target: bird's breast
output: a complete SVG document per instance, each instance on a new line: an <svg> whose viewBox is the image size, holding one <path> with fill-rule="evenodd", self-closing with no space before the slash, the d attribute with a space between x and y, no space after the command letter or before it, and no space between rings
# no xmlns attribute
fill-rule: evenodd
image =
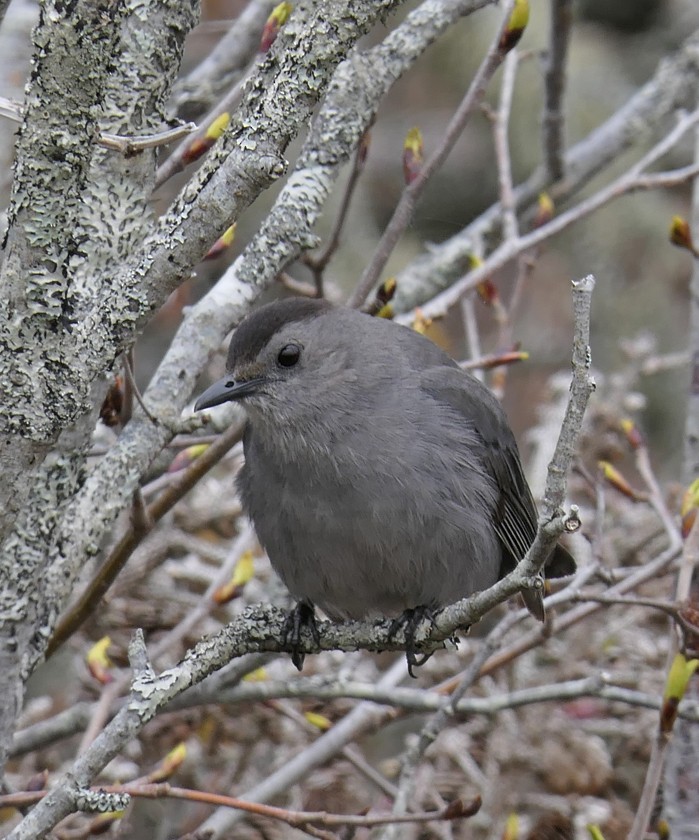
<svg viewBox="0 0 699 840"><path fill-rule="evenodd" d="M305 457L287 461L283 452L270 451L248 434L245 442L246 462L239 481L242 500L273 565L295 598L307 598L335 617L361 618L370 615L395 615L408 608L424 604L437 608L496 581L500 563L498 544L491 525L489 503L479 488L477 474L469 474L462 485L440 478L439 456L432 452L431 466L404 453L402 457L389 457L389 451L358 452L345 441L330 454L314 447ZM419 447L419 440L412 441L413 455Z"/></svg>

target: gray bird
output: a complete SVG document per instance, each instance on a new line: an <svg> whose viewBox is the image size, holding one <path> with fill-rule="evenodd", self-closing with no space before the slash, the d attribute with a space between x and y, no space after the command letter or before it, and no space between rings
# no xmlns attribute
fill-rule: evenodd
<svg viewBox="0 0 699 840"><path fill-rule="evenodd" d="M235 330L228 353L226 376L206 390L195 404L195 411L238 400L248 416L244 439L245 463L237 480L242 503L273 566L298 602L292 636L298 644L299 621L313 623L314 604L335 620L398 617L413 631L411 621L492 585L522 559L536 536L537 511L524 475L517 446L500 404L484 385L464 371L429 339L395 323L321 301L297 298L267 304L248 315ZM576 565L568 552L558 545L547 564L548 576L571 575ZM529 608L541 621L544 617L542 597L537 589L523 593ZM408 665L419 664L409 649ZM300 667L304 658L296 654L293 661Z"/></svg>

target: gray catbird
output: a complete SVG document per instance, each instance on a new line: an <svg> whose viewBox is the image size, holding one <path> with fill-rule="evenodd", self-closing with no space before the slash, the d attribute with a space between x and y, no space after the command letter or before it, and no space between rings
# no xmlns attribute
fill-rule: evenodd
<svg viewBox="0 0 699 840"><path fill-rule="evenodd" d="M233 400L241 402L248 419L244 438L245 464L237 481L243 504L274 567L298 602L294 632L298 644L299 620L312 622L314 604L335 620L401 616L404 622L491 586L524 557L536 533L536 509L522 469L517 445L500 404L483 384L464 371L430 340L396 323L317 300L291 299L264 305L246 317L234 332L227 358L227 375L204 392L195 405L197 411ZM568 552L559 545L546 565L548 576L571 575L576 565ZM544 616L541 592L531 589L523 594L531 611L542 620ZM409 650L409 665L418 663Z"/></svg>

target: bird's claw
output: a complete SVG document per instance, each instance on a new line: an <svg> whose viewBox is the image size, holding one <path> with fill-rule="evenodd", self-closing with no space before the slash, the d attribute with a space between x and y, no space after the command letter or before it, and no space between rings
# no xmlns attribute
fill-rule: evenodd
<svg viewBox="0 0 699 840"><path fill-rule="evenodd" d="M288 615L283 628L283 643L291 647L291 661L300 672L302 670L306 654L300 650L301 642L301 634L304 627L310 631L313 640L316 644L320 644L320 636L316 621L313 603L303 600L298 602Z"/></svg>
<svg viewBox="0 0 699 840"><path fill-rule="evenodd" d="M416 678L412 668L421 667L432 657L433 651L425 653L418 657L416 649L416 632L424 620L428 620L433 627L436 615L429 607L420 606L405 610L400 616L392 620L388 633L388 639L393 638L399 630L403 629L406 641L406 657L408 672L412 678Z"/></svg>

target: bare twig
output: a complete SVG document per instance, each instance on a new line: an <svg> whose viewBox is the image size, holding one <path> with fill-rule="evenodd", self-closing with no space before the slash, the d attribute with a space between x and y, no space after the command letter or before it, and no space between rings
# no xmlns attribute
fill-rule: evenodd
<svg viewBox="0 0 699 840"><path fill-rule="evenodd" d="M197 128L194 123L189 122L154 133L141 136L125 136L104 132L100 133L97 140L98 144L104 148L116 151L126 156L132 155L147 149L166 145L190 134ZM20 124L24 117L24 110L22 104L0 96L0 115Z"/></svg>
<svg viewBox="0 0 699 840"><path fill-rule="evenodd" d="M361 139L353 157L351 170L343 192L338 212L326 245L316 254L304 254L304 261L309 267L313 273L316 289L316 296L323 297L323 273L329 262L339 246L342 230L346 221L352 197L365 164L369 140L367 132Z"/></svg>
<svg viewBox="0 0 699 840"><path fill-rule="evenodd" d="M690 361L689 353L686 351L679 351L677 352L651 356L643 362L639 372L643 375L650 376L666 370L671 370L689 365Z"/></svg>
<svg viewBox="0 0 699 840"><path fill-rule="evenodd" d="M681 836L693 830L699 805L699 786L697 782L697 752L699 740L696 735L696 728L689 728L684 721L677 721L674 728L674 736L666 756L663 784L664 798L664 813L671 836ZM699 260L694 258L688 300L690 309L687 354L689 364L689 375L687 379L687 408L684 433L684 456L682 468L682 482L688 487L699 475ZM692 592L696 585L696 569L699 562L696 533L693 534L693 547L685 545L677 583L677 592ZM695 242L699 240L699 184L695 181L692 197L691 230ZM696 700L697 694L696 678L688 686L687 696ZM699 162L699 130L694 137L694 161ZM696 593L693 591L692 603L696 606ZM697 531L696 522L692 531Z"/></svg>
<svg viewBox="0 0 699 840"><path fill-rule="evenodd" d="M624 578L608 590L609 595L621 594L632 591L638 586L660 574L679 554L679 549L671 546L651 562ZM489 674L526 652L538 646L546 636L545 627L538 627L518 639L490 658L485 664L482 670L482 674ZM556 631L560 633L601 609L601 604L588 603L571 609L564 613L556 616ZM559 595L553 595L544 602L550 606L559 602ZM560 593L560 598L565 599L564 593Z"/></svg>
<svg viewBox="0 0 699 840"><path fill-rule="evenodd" d="M361 703L320 737L308 748L265 777L259 784L247 791L244 798L249 801L263 802L273 798L333 756L344 746L366 731L395 716L395 710L380 708L371 703ZM211 831L214 838L230 837L231 828L242 818L239 813L219 809L199 826L200 833ZM405 678L405 665L401 658L393 663L376 684L383 689L391 690Z"/></svg>
<svg viewBox="0 0 699 840"><path fill-rule="evenodd" d="M668 536L671 546L681 547L682 541L677 524L667 507L665 500L652 467L647 446L643 443L637 447L635 452L637 468L648 490L648 500L658 516ZM689 591L689 579L683 585L676 590L676 600L682 600L688 597Z"/></svg>
<svg viewBox="0 0 699 840"><path fill-rule="evenodd" d="M483 356L463 361L459 363L460 367L465 370L488 369L512 364L523 361L527 359L528 354L524 352L512 351Z"/></svg>
<svg viewBox="0 0 699 840"><path fill-rule="evenodd" d="M170 708L183 709L213 702L243 705L271 700L308 698L330 701L340 698L349 698L381 704L410 713L437 713L451 706L451 714L457 716L496 715L502 711L547 702L560 702L583 697L597 697L612 702L619 702L638 707L659 710L661 703L656 695L611 683L604 673L579 679L540 685L504 692L494 692L482 697L454 697L450 692L463 683L463 675L449 680L443 685L429 690L404 687L382 688L370 683L321 681L317 678L299 678L294 681L266 681L262 683L244 683L229 691L210 691L204 686L201 691L183 694ZM689 703L682 706L681 715L690 720L699 721L699 706ZM492 653L494 645L486 642L485 646ZM519 619L512 619L509 630ZM482 667L477 675L478 680L483 674ZM469 685L477 680L470 679Z"/></svg>
<svg viewBox="0 0 699 840"><path fill-rule="evenodd" d="M550 0L550 30L544 77L545 81L545 102L542 123L544 160L548 176L551 181L557 181L564 176L563 103L566 75L566 65L572 19L572 0Z"/></svg>
<svg viewBox="0 0 699 840"><path fill-rule="evenodd" d="M498 170L500 202L503 216L503 234L505 239L516 239L518 235L518 228L512 178L512 168L508 137L508 130L518 63L518 52L513 49L508 54L504 63L499 107L493 118L493 128L494 146Z"/></svg>
<svg viewBox="0 0 699 840"><path fill-rule="evenodd" d="M186 168L187 164L186 157L193 143L204 139L208 130L216 120L225 113L231 112L242 99L245 83L250 77L260 62L257 58L250 66L244 76L232 86L229 91L194 129L192 133L178 146L158 168L155 179L154 189L158 189L172 177Z"/></svg>
<svg viewBox="0 0 699 840"><path fill-rule="evenodd" d="M461 310L465 336L468 350L469 360L473 360L482 358L479 330L472 296L465 296L461 302ZM465 365L461 365L464 369L471 369L474 376L481 381L484 381L483 370L482 366L475 364L470 368Z"/></svg>
<svg viewBox="0 0 699 840"><path fill-rule="evenodd" d="M496 112L491 114L495 155L498 173L500 202L503 218L502 223L504 239L518 239L519 231L512 177L512 164L508 136L514 88L519 59L517 51L513 49L508 55L504 63L499 106ZM494 316L499 328L499 347L504 350L508 345L511 338L511 324L510 315L498 296L491 301ZM503 399L506 376L506 369L502 367L494 372L491 381L491 388L498 399ZM517 288L521 287L521 278L518 278Z"/></svg>
<svg viewBox="0 0 699 840"><path fill-rule="evenodd" d="M648 828L650 819L655 805L657 791L662 778L666 757L672 740L673 732L665 732L662 726L658 725L652 747L651 754L637 810L627 840L642 840ZM685 560L689 558L692 568L699 560L699 517L686 538L684 550ZM670 649L668 659L668 668L674 654L674 649Z"/></svg>
<svg viewBox="0 0 699 840"><path fill-rule="evenodd" d="M398 795L394 801L393 813L401 815L406 813L414 792L415 776L418 764L428 747L434 742L441 731L447 727L454 716L459 703L467 691L479 677L481 668L491 653L495 651L508 631L519 619L513 612L501 620L483 642L472 659L455 690L442 703L439 709L428 721L422 729L419 736L406 751L402 760L400 777L398 783ZM398 835L395 826L388 826L381 836L383 840L391 840Z"/></svg>
<svg viewBox="0 0 699 840"><path fill-rule="evenodd" d="M503 22L496 35L467 92L451 120L439 145L426 161L412 182L407 185L370 261L348 301L348 306L359 307L363 303L378 279L389 257L411 218L415 207L431 177L444 162L464 128L470 116L482 100L488 84L505 57L499 45L501 37L513 8L513 2L508 2L504 11Z"/></svg>
<svg viewBox="0 0 699 840"><path fill-rule="evenodd" d="M100 601L146 533L134 524L116 545L96 575L76 602L72 605L59 623L47 648L48 657L69 638L96 609ZM242 433L241 426L233 425L213 444L163 493L147 507L147 520L152 523L156 522L180 500L208 470L212 468L228 450L238 442Z"/></svg>
<svg viewBox="0 0 699 840"><path fill-rule="evenodd" d="M195 119L210 110L220 98L246 71L259 49L264 26L275 5L274 0L246 0L234 20L225 20L226 31L212 50L207 53L198 64L174 84L171 100L172 109L181 116L185 114ZM196 32L204 32L209 22L201 22Z"/></svg>
<svg viewBox="0 0 699 840"><path fill-rule="evenodd" d="M595 282L594 276L590 275L582 280L573 283L574 332L572 366L573 372L570 394L561 430L552 460L549 466L545 491L542 504L542 518L544 522L551 521L559 514L565 499L567 472L573 461L587 403L596 385L590 373L591 361L591 353L589 344L591 303ZM534 553L539 536L544 534L541 525L530 554ZM555 540L549 546L549 554Z"/></svg>
<svg viewBox="0 0 699 840"><path fill-rule="evenodd" d="M157 419L151 413L146 406L144 402L135 378L134 361L134 353L133 346L123 354L123 364L126 383L125 392L123 418L124 425L131 419L133 412L133 398L137 401L144 413L152 422L157 424Z"/></svg>
<svg viewBox="0 0 699 840"><path fill-rule="evenodd" d="M690 316L688 350L690 361L690 370L687 412L685 428L685 451L683 480L687 485L699 475L699 260L693 260L691 284L689 297L690 305ZM692 199L692 211L691 228L695 243L699 240L699 185L695 181ZM699 130L695 134L695 164L699 165Z"/></svg>
<svg viewBox="0 0 699 840"><path fill-rule="evenodd" d="M131 137L106 133L101 133L98 143L103 147L117 151L126 156L130 156L147 149L159 147L173 142L189 135L197 129L195 123L189 122L156 133L137 137Z"/></svg>
<svg viewBox="0 0 699 840"><path fill-rule="evenodd" d="M194 609L190 610L180 623L161 638L151 651L151 659L156 660L184 638L216 605L213 597L216 591L229 580L241 556L255 544L255 535L251 525L246 522L227 553L226 561L222 564L209 586Z"/></svg>
<svg viewBox="0 0 699 840"><path fill-rule="evenodd" d="M403 815L374 813L365 815L337 814L321 811L316 812L298 811L248 801L230 796L174 786L167 783L152 784L135 782L121 785L104 785L94 791L115 795L126 795L133 798L156 799L176 799L236 809L261 817L271 818L295 828L306 828L312 826L338 827L342 826L363 827L412 823L422 824L439 821L448 821L469 817L476 813L480 805L480 799L475 799L469 804L456 799L439 810ZM0 805L4 804L8 807L25 807L40 801L47 795L47 791L28 791L0 797Z"/></svg>
<svg viewBox="0 0 699 840"><path fill-rule="evenodd" d="M570 226L613 200L636 190L676 185L694 177L699 173L699 165L695 164L681 169L647 176L642 172L667 153L699 120L699 110L680 118L675 128L665 136L635 165L613 182L566 212L554 218L546 224L515 240L506 240L498 247L477 267L444 291L423 305L422 310L426 317L436 318L441 316L467 291L476 287L479 283L507 264L510 260ZM401 322L408 320L409 316L403 316Z"/></svg>
<svg viewBox="0 0 699 840"><path fill-rule="evenodd" d="M623 152L646 141L654 126L664 125L678 110L693 106L696 95L696 67L695 58L699 34L696 30L685 41L674 55L662 61L654 74L624 106L582 140L566 151L564 159L566 178L552 186L544 167L538 168L514 191L519 212L533 205L542 190L550 188L551 199L559 203L578 192L592 177L614 164ZM474 238L495 239L501 232L501 207L497 201L461 231L438 245L434 245L422 256L413 261L398 274L398 290L395 303L397 312L405 312L424 303L457 281L468 266Z"/></svg>
<svg viewBox="0 0 699 840"><path fill-rule="evenodd" d="M313 298L317 296L317 286L311 283L294 278L286 272L281 272L278 277L279 283L285 288L299 296Z"/></svg>

